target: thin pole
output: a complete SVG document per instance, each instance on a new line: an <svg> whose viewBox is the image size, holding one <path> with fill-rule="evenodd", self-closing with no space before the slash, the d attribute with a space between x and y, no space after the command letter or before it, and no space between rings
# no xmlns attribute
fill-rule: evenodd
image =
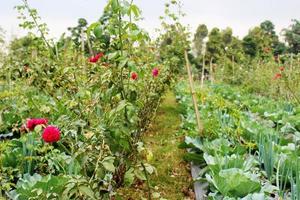
<svg viewBox="0 0 300 200"><path fill-rule="evenodd" d="M213 63L213 58L211 58L210 63L210 78L212 84L214 81L214 76Z"/></svg>
<svg viewBox="0 0 300 200"><path fill-rule="evenodd" d="M87 36L87 42L90 55L95 56L94 52L93 52L91 43L88 35Z"/></svg>
<svg viewBox="0 0 300 200"><path fill-rule="evenodd" d="M81 50L84 54L85 49L85 45L84 47L85 43L84 38L84 32L82 28L81 33Z"/></svg>
<svg viewBox="0 0 300 200"><path fill-rule="evenodd" d="M200 119L200 113L199 115L197 100L195 94L195 90L194 88L192 75L190 67L190 63L189 63L187 51L185 51L185 57L186 63L186 67L189 79L190 88L192 96L192 98L194 106L195 113L197 122L198 129L200 136L204 136L202 134L203 129L202 126Z"/></svg>
<svg viewBox="0 0 300 200"><path fill-rule="evenodd" d="M234 58L233 54L231 59L232 69L232 73L234 79L235 71L235 66L234 62Z"/></svg>
<svg viewBox="0 0 300 200"><path fill-rule="evenodd" d="M203 54L203 63L202 68L201 81L201 88L203 88L204 84L204 79L205 65L205 54Z"/></svg>

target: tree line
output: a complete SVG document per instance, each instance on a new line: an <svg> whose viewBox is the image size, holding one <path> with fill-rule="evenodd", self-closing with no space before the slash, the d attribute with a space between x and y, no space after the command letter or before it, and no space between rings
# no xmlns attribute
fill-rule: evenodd
<svg viewBox="0 0 300 200"><path fill-rule="evenodd" d="M257 26L250 29L247 35L241 39L233 35L233 30L229 27L225 29L221 30L215 27L209 31L205 24L200 24L195 33L193 39L193 53L194 57L193 60L201 66L204 54L205 56L205 61L216 63L221 59L228 58L237 63L256 58L264 59L267 58L276 58L281 55L289 53L294 54L298 54L300 51L300 20L292 20L292 23L289 27L282 30L283 41L279 40L279 36L275 31L275 26L269 19L261 23Z"/></svg>

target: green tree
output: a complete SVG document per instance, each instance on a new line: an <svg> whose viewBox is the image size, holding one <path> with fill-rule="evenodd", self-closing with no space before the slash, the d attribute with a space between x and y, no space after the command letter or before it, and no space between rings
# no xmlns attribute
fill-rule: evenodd
<svg viewBox="0 0 300 200"><path fill-rule="evenodd" d="M222 53L223 48L222 35L219 29L217 28L213 28L210 32L208 37L208 41L206 47L207 57L210 59L214 59L212 60L217 61L220 57Z"/></svg>
<svg viewBox="0 0 300 200"><path fill-rule="evenodd" d="M286 52L286 45L283 43L279 41L279 38L275 31L275 26L271 21L267 20L260 24L260 28L261 28L267 37L268 35L271 39L272 40L271 45L274 55L277 55L282 54Z"/></svg>
<svg viewBox="0 0 300 200"><path fill-rule="evenodd" d="M208 34L208 29L206 25L204 24L200 24L202 25L199 25L197 29L195 34L194 35L193 44L194 42L194 48L196 56L196 57L200 57L200 56L202 53L203 48L204 44L204 41Z"/></svg>
<svg viewBox="0 0 300 200"><path fill-rule="evenodd" d="M275 27L273 23L271 21L267 20L265 21L260 24L260 28L267 34L274 36L276 36Z"/></svg>
<svg viewBox="0 0 300 200"><path fill-rule="evenodd" d="M243 38L243 43L242 41L244 51L246 55L249 55L251 57L255 57L257 53L257 49L258 49L257 45L254 39L254 38L249 35L248 35Z"/></svg>
<svg viewBox="0 0 300 200"><path fill-rule="evenodd" d="M5 37L5 32L0 26L0 59L3 60L4 52ZM1 61L0 64L1 66Z"/></svg>
<svg viewBox="0 0 300 200"><path fill-rule="evenodd" d="M181 70L185 65L184 54L186 50L190 50L189 33L186 27L179 22L179 18L183 16L180 9L181 5L180 1L170 0L170 2L165 4L165 16L159 18L161 19L162 32L155 42L159 50L159 54L160 58L165 64L170 66L170 71L173 73L177 73L181 72Z"/></svg>
<svg viewBox="0 0 300 200"><path fill-rule="evenodd" d="M30 33L25 36L20 38L16 38L10 42L9 47L9 54L13 56L14 56L15 60L19 61L23 64L32 62L32 58L36 57L42 54L46 55L48 51L46 46L45 46L42 38L38 37L31 33Z"/></svg>
<svg viewBox="0 0 300 200"><path fill-rule="evenodd" d="M233 33L232 29L228 27L228 28L225 29L221 32L222 38L223 47L224 49L228 47L232 41L233 39Z"/></svg>
<svg viewBox="0 0 300 200"><path fill-rule="evenodd" d="M1 26L0 28L0 44L2 44L6 41L4 39L5 37L5 32Z"/></svg>
<svg viewBox="0 0 300 200"><path fill-rule="evenodd" d="M244 60L245 56L243 49L243 44L241 40L236 37L233 36L230 43L226 48L226 54L227 58L228 58L236 62L242 62Z"/></svg>
<svg viewBox="0 0 300 200"><path fill-rule="evenodd" d="M284 29L284 32L285 40L288 44L289 50L289 52L297 54L300 52L300 21L299 21L295 19L291 21L294 23L287 29Z"/></svg>
<svg viewBox="0 0 300 200"><path fill-rule="evenodd" d="M82 33L85 33L87 28L88 24L87 20L83 18L79 18L78 21L78 23L76 27L69 27L68 29L71 33L71 38L74 43L78 46L80 46L81 42L81 37Z"/></svg>
<svg viewBox="0 0 300 200"><path fill-rule="evenodd" d="M221 58L227 57L231 59L233 55L234 56L238 57L237 54L243 52L241 43L239 39L233 36L233 32L231 28L227 28L221 31L217 28L212 29L210 33L209 34L207 45L207 54L209 61L211 58L215 62L216 62Z"/></svg>
<svg viewBox="0 0 300 200"><path fill-rule="evenodd" d="M278 41L277 43L276 41L273 51L274 51L274 55L278 55L283 54L287 52L287 45L286 47L285 43Z"/></svg>
<svg viewBox="0 0 300 200"><path fill-rule="evenodd" d="M251 57L259 56L262 57L270 56L272 53L272 42L273 40L271 35L263 29L260 27L255 27L249 31L247 35L243 38L243 44L244 52Z"/></svg>

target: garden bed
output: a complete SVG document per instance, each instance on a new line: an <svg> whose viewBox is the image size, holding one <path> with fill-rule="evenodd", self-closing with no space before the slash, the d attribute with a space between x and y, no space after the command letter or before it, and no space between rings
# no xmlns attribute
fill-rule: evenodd
<svg viewBox="0 0 300 200"><path fill-rule="evenodd" d="M260 199L276 199L280 197L286 199L292 199L297 197L299 189L299 157L298 153L299 145L299 129L297 120L294 118L299 118L300 114L297 107L288 102L281 102L267 99L267 98L244 94L237 89L233 89L226 86L209 86L209 88L198 90L198 97L201 103L199 107L204 125L204 137L200 138L197 134L191 99L188 89L183 82L177 89L178 98L185 110L182 127L188 135L181 147L189 148L193 149L185 157L186 160L191 160L200 166L204 171L199 175L197 180L201 183L209 182L209 186L207 195L209 199L217 199L221 198L232 199Z"/></svg>

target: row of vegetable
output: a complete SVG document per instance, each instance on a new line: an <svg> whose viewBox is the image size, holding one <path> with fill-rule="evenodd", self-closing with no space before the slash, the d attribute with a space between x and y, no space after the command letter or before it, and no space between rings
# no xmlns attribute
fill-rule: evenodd
<svg viewBox="0 0 300 200"><path fill-rule="evenodd" d="M199 175L197 181L208 182L207 194L209 199L300 199L300 160L299 156L300 126L300 107L288 102L275 101L268 98L247 93L241 89L226 85L210 85L205 88L197 88L197 95L199 103L198 107L200 111L204 129L203 133L200 137L196 127L196 122L190 93L186 83L182 82L176 88L177 98L183 111L182 118L182 130L187 135L184 142L180 145L183 149L188 147L189 151L184 158L197 164L203 169Z"/></svg>

